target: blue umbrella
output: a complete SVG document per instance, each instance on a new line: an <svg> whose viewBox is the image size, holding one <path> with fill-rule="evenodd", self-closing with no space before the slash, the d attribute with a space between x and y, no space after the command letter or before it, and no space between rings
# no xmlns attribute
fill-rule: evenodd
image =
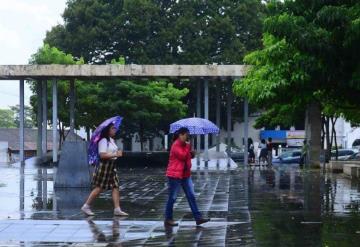
<svg viewBox="0 0 360 247"><path fill-rule="evenodd" d="M117 131L118 131L123 118L119 116L115 116L106 120L98 126L91 136L90 144L88 150L88 158L89 164L93 165L97 165L99 163L98 146L98 142L100 141L100 137L102 130L108 126L110 124L114 124L115 127Z"/></svg>
<svg viewBox="0 0 360 247"><path fill-rule="evenodd" d="M185 127L189 129L190 134L194 135L213 134L217 134L219 133L219 129L215 124L210 121L206 119L192 117L194 118L189 118L178 120L180 121L175 122L170 125L170 133L174 133L178 130L183 127Z"/></svg>

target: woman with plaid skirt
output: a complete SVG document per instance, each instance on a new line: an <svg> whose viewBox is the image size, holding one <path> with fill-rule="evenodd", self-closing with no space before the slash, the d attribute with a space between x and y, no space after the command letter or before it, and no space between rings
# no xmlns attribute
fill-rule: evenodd
<svg viewBox="0 0 360 247"><path fill-rule="evenodd" d="M128 216L128 214L121 210L120 206L119 183L119 179L117 174L117 170L115 164L116 159L122 156L122 151L120 151L115 143L114 138L116 134L116 129L113 124L109 124L107 127L102 130L101 135L100 141L98 143L98 147L100 159L100 164L96 168L93 175L92 182L93 189L88 198L86 202L81 209L86 215L91 216L95 214L90 210L90 205L94 199L96 199L101 192L105 190L112 190L112 195L114 206L114 216Z"/></svg>

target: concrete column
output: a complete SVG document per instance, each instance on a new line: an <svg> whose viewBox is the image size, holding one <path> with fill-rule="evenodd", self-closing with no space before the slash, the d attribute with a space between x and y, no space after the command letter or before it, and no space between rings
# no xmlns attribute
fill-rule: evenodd
<svg viewBox="0 0 360 247"><path fill-rule="evenodd" d="M41 102L42 94L42 83L41 81L37 81L37 156L41 156L43 152L42 151L42 100Z"/></svg>
<svg viewBox="0 0 360 247"><path fill-rule="evenodd" d="M26 166L22 165L20 167L20 208L19 206L20 212L20 219L24 219L25 214L24 213L25 195L24 191L25 189L24 171L25 167Z"/></svg>
<svg viewBox="0 0 360 247"><path fill-rule="evenodd" d="M47 82L48 81L44 80L42 82L42 154L43 156L46 155L47 151Z"/></svg>
<svg viewBox="0 0 360 247"><path fill-rule="evenodd" d="M52 124L52 129L53 139L52 143L53 149L52 153L53 155L53 163L57 162L58 160L58 135L57 131L58 111L58 102L57 95L58 97L57 88L57 79L53 79L52 86Z"/></svg>
<svg viewBox="0 0 360 247"><path fill-rule="evenodd" d="M290 192L293 193L295 192L295 187L296 171L292 169L290 171Z"/></svg>
<svg viewBox="0 0 360 247"><path fill-rule="evenodd" d="M209 83L207 79L205 79L204 84L204 117L205 119L209 119ZM209 160L208 153L209 140L209 136L207 133L205 136L205 141L204 146L205 150L204 155L204 160L207 161Z"/></svg>
<svg viewBox="0 0 360 247"><path fill-rule="evenodd" d="M20 133L20 162L22 162L22 164L25 160L24 147L24 107L24 80L22 79L19 84L20 97L20 101L19 110L20 110L19 115L19 120L20 124L19 129Z"/></svg>
<svg viewBox="0 0 360 247"><path fill-rule="evenodd" d="M220 95L221 85L219 82L216 86L216 124L220 129L221 122L220 101ZM219 152L220 150L220 132L216 137L216 151Z"/></svg>
<svg viewBox="0 0 360 247"><path fill-rule="evenodd" d="M70 82L70 131L73 135L74 134L75 124L75 81L73 78Z"/></svg>
<svg viewBox="0 0 360 247"><path fill-rule="evenodd" d="M321 114L320 104L316 102L311 102L307 107L305 121L305 131L306 139L309 145L308 155L307 155L309 163L308 165L312 168L320 168L320 164L321 142L321 131L322 127Z"/></svg>
<svg viewBox="0 0 360 247"><path fill-rule="evenodd" d="M197 110L196 117L200 118L201 116L201 82L199 81L197 81ZM197 152L200 153L201 149L201 139L200 135L197 135Z"/></svg>
<svg viewBox="0 0 360 247"><path fill-rule="evenodd" d="M248 127L249 123L248 116L248 102L247 98L244 98L244 165L248 165Z"/></svg>
<svg viewBox="0 0 360 247"><path fill-rule="evenodd" d="M42 192L44 193L42 195L43 209L47 209L47 182L48 178L47 174L47 170L45 167L43 170L42 176L43 174L43 185L42 189L43 188Z"/></svg>
<svg viewBox="0 0 360 247"><path fill-rule="evenodd" d="M232 100L232 82L229 82L228 87L227 107L227 150L230 151L231 139L231 129L232 121L231 116Z"/></svg>

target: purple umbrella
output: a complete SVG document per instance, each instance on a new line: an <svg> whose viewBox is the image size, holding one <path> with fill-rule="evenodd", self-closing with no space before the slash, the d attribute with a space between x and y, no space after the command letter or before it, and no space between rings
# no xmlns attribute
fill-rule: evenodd
<svg viewBox="0 0 360 247"><path fill-rule="evenodd" d="M185 127L189 129L190 134L195 135L213 134L217 134L219 133L219 129L215 124L210 121L206 119L192 117L194 118L189 118L178 120L180 121L175 122L170 125L170 133L174 133L179 129L182 127Z"/></svg>
<svg viewBox="0 0 360 247"><path fill-rule="evenodd" d="M115 116L106 120L98 126L94 132L93 132L88 150L88 161L90 165L98 165L99 163L98 144L102 130L108 126L110 124L114 124L115 127L117 131L118 131L123 118L119 116Z"/></svg>

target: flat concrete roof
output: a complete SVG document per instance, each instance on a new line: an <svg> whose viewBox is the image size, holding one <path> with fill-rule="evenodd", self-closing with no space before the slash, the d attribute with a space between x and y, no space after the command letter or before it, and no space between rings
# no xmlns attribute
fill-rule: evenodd
<svg viewBox="0 0 360 247"><path fill-rule="evenodd" d="M119 77L127 78L134 77L188 77L228 77L233 78L245 76L248 66L244 65L137 65L133 64L129 65L75 65L58 65L52 64L50 65L0 65L0 80L36 79L43 79L58 78L69 79L73 78L94 79L107 78L107 79Z"/></svg>

